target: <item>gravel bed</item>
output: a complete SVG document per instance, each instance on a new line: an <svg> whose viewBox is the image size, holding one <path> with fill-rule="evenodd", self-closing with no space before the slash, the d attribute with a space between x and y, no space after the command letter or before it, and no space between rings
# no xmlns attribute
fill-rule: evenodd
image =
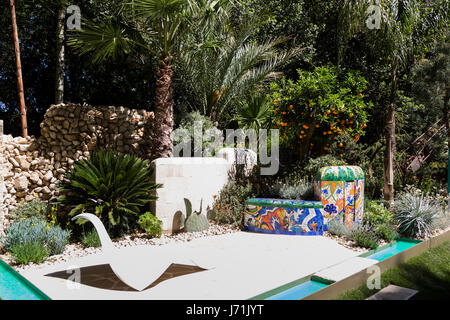
<svg viewBox="0 0 450 320"><path fill-rule="evenodd" d="M197 238L226 234L240 231L238 227L234 227L230 225L223 225L210 221L210 226L207 230L200 232L193 232L191 233L183 232L172 234L164 234L159 238L148 238L145 233L137 232L127 236L113 240L114 245L118 248L132 247L138 245L155 245L159 246L171 243L183 242L187 242ZM12 266L16 271L20 272L31 269L37 269L49 266L58 263L70 261L70 260L101 252L101 248L86 248L80 243L71 243L66 246L64 252L59 255L54 255L47 258L46 261L40 264L30 263L27 265L17 265L9 253L0 256L1 259Z"/></svg>
<svg viewBox="0 0 450 320"><path fill-rule="evenodd" d="M148 238L145 233L137 232L115 240L113 242L117 248L129 247L139 245L163 245L176 242L187 242L197 238L226 234L240 231L239 227L235 227L228 225L218 224L210 220L210 228L201 232L196 232L190 233L182 232L174 234L164 234L159 238ZM31 269L38 269L58 263L70 261L70 260L101 252L101 248L86 248L80 243L72 243L67 245L63 253L59 255L55 255L48 257L46 261L40 264L30 263L27 265L16 265L9 253L0 254L0 259L11 265L16 271L20 272ZM323 236L334 240L346 248L359 253L371 251L369 249L357 246L354 241L333 235L326 231ZM449 228L434 230L430 236L435 237L445 232L450 230L450 226ZM389 243L382 240L379 244L380 247ZM424 238L420 240L426 240Z"/></svg>

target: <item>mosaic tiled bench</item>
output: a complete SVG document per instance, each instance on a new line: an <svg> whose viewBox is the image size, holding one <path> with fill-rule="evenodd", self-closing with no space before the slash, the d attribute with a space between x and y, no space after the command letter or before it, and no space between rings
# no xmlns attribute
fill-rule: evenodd
<svg viewBox="0 0 450 320"><path fill-rule="evenodd" d="M279 234L302 235L322 235L326 228L326 220L323 215L323 205L320 201L286 200L274 199L254 198L246 200L246 206L244 216L244 229L248 231Z"/></svg>
<svg viewBox="0 0 450 320"><path fill-rule="evenodd" d="M329 220L334 219L338 219L350 227L355 223L361 222L363 217L364 199L364 172L359 166L329 166L320 169L316 177L314 188L315 196L315 200L321 201L324 206L325 215Z"/></svg>

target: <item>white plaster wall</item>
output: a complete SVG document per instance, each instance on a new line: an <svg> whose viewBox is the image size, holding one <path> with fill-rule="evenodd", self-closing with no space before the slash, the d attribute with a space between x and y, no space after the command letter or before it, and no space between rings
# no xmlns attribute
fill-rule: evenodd
<svg viewBox="0 0 450 320"><path fill-rule="evenodd" d="M160 158L153 161L152 165L154 168L154 182L163 184L163 187L157 190L158 200L152 203L151 208L152 213L163 222L163 230L167 232L174 232L179 230L182 226L181 214L186 218L186 210L184 200L185 197L191 201L193 211L200 211L200 201L202 200L202 214L207 214L207 209L212 207L214 200L228 180L228 172L233 164L224 159L211 157L199 158L194 157L192 158Z"/></svg>

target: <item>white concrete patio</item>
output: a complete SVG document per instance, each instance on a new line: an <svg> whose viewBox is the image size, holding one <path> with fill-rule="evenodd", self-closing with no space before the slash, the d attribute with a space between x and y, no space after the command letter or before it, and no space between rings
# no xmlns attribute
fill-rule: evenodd
<svg viewBox="0 0 450 320"><path fill-rule="evenodd" d="M143 260L154 259L180 256L180 254L195 264L209 270L188 274L163 281L151 288L140 291L127 291L107 290L81 284L77 288L72 281L45 275L78 267L96 266L107 263L103 255L92 255L40 269L30 270L20 273L53 299L161 299L165 300L188 299L215 300L215 299L238 300L247 299L282 285L343 262L358 255L358 253L345 248L332 239L319 236L292 236L238 232L229 234L195 239L190 242L158 246L139 246L120 250L120 254L124 253L124 259L129 259L135 266ZM130 267L131 274L134 268Z"/></svg>

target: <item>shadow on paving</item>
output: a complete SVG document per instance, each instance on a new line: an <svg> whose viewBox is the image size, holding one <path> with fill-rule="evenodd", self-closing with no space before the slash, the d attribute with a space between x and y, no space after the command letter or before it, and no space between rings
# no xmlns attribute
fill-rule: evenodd
<svg viewBox="0 0 450 320"><path fill-rule="evenodd" d="M138 292L120 280L114 273L109 264L103 264L101 265L89 266L80 268L80 283L89 286L101 289L115 290L120 291L131 291ZM177 264L171 264L160 277L147 287L144 290L151 288L166 280L177 277L206 270L197 266ZM68 278L73 278L73 273L69 271L65 270L47 274L46 276L69 280L74 281Z"/></svg>

